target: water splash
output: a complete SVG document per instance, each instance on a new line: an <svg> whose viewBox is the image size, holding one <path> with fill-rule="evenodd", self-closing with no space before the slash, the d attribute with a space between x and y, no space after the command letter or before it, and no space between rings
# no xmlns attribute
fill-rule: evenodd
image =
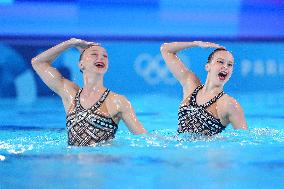
<svg viewBox="0 0 284 189"><path fill-rule="evenodd" d="M132 135L131 133L124 131L117 132L116 138L110 142L108 142L95 148L90 148L90 151L95 151L98 149L101 151L126 151L135 148L156 149L154 148L163 149L163 148L178 149L207 148L219 146L220 147L243 146L268 145L284 145L284 129L259 128L255 128L248 131L229 129L218 135L211 137L205 137L186 133L177 135L176 130L170 129L155 130L145 135ZM77 150L80 152L82 148L74 147L67 147L67 138L65 130L59 131L20 131L5 131L0 134L0 153L17 154L30 153L60 152L64 153Z"/></svg>
<svg viewBox="0 0 284 189"><path fill-rule="evenodd" d="M0 161L4 161L5 160L5 156L1 155L0 156Z"/></svg>

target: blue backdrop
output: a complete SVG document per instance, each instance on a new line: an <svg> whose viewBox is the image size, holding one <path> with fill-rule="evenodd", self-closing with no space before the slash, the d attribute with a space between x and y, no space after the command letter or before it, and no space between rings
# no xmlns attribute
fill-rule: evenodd
<svg viewBox="0 0 284 189"><path fill-rule="evenodd" d="M181 89L177 82L167 70L159 52L160 45L164 42L180 40L206 40L220 43L233 52L236 61L234 74L229 82L225 87L226 91L243 92L275 90L273 91L283 90L284 65L283 61L284 25L284 1L274 0L206 0L202 1L192 0L187 1L181 0L63 0L56 1L37 0L0 0L0 48L1 52L0 63L0 97L14 97L26 99L54 95L35 74L31 68L30 61L37 54L68 38L75 37L101 42L109 52L110 67L105 79L105 84L113 90L119 93L165 93L171 95L181 94ZM55 66L67 77L82 85L82 78L77 66L78 52L74 49L70 49L57 59ZM204 65L208 55L212 49L205 49L195 48L183 52L181 56L185 63L204 80L206 76Z"/></svg>
<svg viewBox="0 0 284 189"><path fill-rule="evenodd" d="M106 48L109 54L109 60L110 64L109 69L105 77L105 82L106 86L119 93L125 94L132 93L165 93L171 95L181 94L181 88L179 84L169 72L164 63L159 52L160 46L164 41L101 41L102 45ZM215 41L228 48L235 56L235 65L233 75L225 88L229 93L231 91L238 92L265 91L270 90L284 90L284 52L284 45L280 42L229 42ZM39 40L29 40L25 39L17 40L10 39L0 43L1 56L0 67L1 97L15 97L24 96L26 98L32 98L40 96L51 96L53 94L39 78L31 68L30 59L46 49L51 47L60 40L55 41L51 39ZM79 54L76 49L69 49L62 54L56 61L54 65L62 72L65 77L70 79L82 86L82 76L77 66L78 62ZM206 72L204 68L208 56L212 49L193 48L180 53L182 60L204 81L206 77Z"/></svg>

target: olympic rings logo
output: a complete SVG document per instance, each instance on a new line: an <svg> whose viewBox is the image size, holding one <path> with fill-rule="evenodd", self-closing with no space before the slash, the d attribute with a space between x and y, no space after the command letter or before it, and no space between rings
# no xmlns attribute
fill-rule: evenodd
<svg viewBox="0 0 284 189"><path fill-rule="evenodd" d="M134 68L137 74L143 77L146 82L151 85L156 85L162 82L168 85L174 85L177 81L170 72L166 66L163 59L161 55L159 54L155 56L154 57L149 54L145 53L139 55L136 59L134 63Z"/></svg>

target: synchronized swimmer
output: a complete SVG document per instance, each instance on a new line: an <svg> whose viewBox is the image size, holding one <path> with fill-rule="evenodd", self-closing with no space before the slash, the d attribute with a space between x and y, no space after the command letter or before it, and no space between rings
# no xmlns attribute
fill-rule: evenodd
<svg viewBox="0 0 284 189"><path fill-rule="evenodd" d="M136 117L134 110L127 98L111 91L104 86L104 76L108 69L109 64L107 51L100 44L89 42L79 39L72 38L53 47L40 54L32 59L32 66L36 72L47 86L53 91L61 97L66 114L66 124L68 132L68 145L83 146L95 145L101 142L107 141L115 137L119 121L122 119L130 131L135 134L143 134L147 132ZM79 64L80 71L83 73L84 85L82 89L75 83L63 77L59 71L51 66L54 61L62 52L71 47L75 47L81 52Z"/></svg>
<svg viewBox="0 0 284 189"><path fill-rule="evenodd" d="M178 133L182 133L187 132L210 136L217 134L223 131L227 125L231 123L234 128L247 130L247 125L243 111L239 103L233 98L223 92L223 88L225 84L230 78L232 74L234 65L234 59L232 54L222 46L213 43L198 41L191 42L182 42L164 43L161 47L161 53L169 69L182 86L183 92L183 99L180 105L178 113ZM208 72L205 84L203 86L199 79L192 71L187 68L177 55L177 52L191 47L216 48L209 56L208 61L205 66L206 71Z"/></svg>
<svg viewBox="0 0 284 189"><path fill-rule="evenodd" d="M107 51L100 44L73 38L53 47L45 51L32 59L32 66L36 72L47 86L53 91L61 97L66 114L66 123L68 135L68 144L76 146L89 146L113 139L118 128L118 123L122 119L130 131L135 134L145 134L147 132L137 118L135 112L127 98L111 91L104 86L104 76L108 69L109 64ZM235 129L247 129L247 126L243 111L239 103L233 98L223 92L223 88L225 84L231 76L234 64L234 59L232 54L223 47L217 44L199 41L192 42L182 42L166 43L161 46L161 53L169 69L180 83L183 89L183 99L178 112L178 133L182 133L187 132L210 136L217 134L223 131L230 122ZM181 50L197 46L196 47L216 48L209 56L205 68L208 73L205 84L203 86L199 79L191 70L187 69L176 53ZM63 77L59 71L51 66L55 59L64 51L73 47L77 48L81 53L78 66L83 75L84 83L83 89L75 83Z"/></svg>

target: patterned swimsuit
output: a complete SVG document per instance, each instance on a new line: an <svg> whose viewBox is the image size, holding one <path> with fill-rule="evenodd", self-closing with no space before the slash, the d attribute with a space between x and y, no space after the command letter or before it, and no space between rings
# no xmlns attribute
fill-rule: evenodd
<svg viewBox="0 0 284 189"><path fill-rule="evenodd" d="M180 107L178 113L178 133L182 133L187 132L195 133L203 135L211 136L217 134L221 132L225 129L225 125L224 127L219 119L215 118L206 108L208 107L217 101L224 93L223 91L206 103L202 105L197 105L196 98L197 94L200 89L202 89L203 85L200 85L195 89L190 98L188 104L181 106Z"/></svg>
<svg viewBox="0 0 284 189"><path fill-rule="evenodd" d="M78 146L85 146L94 145L100 142L106 141L114 138L117 130L118 126L111 117L107 117L103 115L97 111L98 109L103 103L107 97L110 91L111 90L107 89L100 98L91 108L87 109L83 108L80 102L80 96L82 89L80 89L75 98L75 105L74 109L66 118L66 124L68 132L68 144Z"/></svg>

